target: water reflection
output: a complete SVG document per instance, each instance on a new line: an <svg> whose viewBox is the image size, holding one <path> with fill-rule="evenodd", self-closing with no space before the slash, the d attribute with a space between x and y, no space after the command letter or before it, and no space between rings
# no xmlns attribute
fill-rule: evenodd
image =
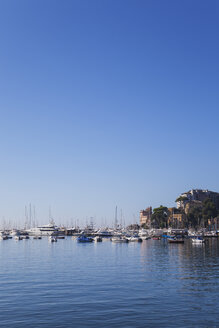
<svg viewBox="0 0 219 328"><path fill-rule="evenodd" d="M75 327L94 327L98 326L111 327L175 327L176 323L178 327L216 327L219 320L218 314L219 290L219 246L217 238L204 245L199 246L191 244L191 240L186 240L184 244L170 244L162 240L147 240L142 243L116 244L109 241L100 243L79 244L74 240L68 238L54 243L48 243L47 238L40 241L28 241L0 243L0 321L3 327L25 327L29 326L38 327L62 327L71 328L73 323Z"/></svg>
<svg viewBox="0 0 219 328"><path fill-rule="evenodd" d="M196 245L192 244L191 240L186 240L184 244L168 244L167 242L150 240L145 241L141 244L140 251L140 255L141 268L146 272L151 271L155 276L162 271L163 276L166 277L166 273L178 279L184 280L188 279L199 280L205 279L205 281L211 281L217 276L217 272L219 265L218 259L219 251L218 239L212 240L203 245Z"/></svg>

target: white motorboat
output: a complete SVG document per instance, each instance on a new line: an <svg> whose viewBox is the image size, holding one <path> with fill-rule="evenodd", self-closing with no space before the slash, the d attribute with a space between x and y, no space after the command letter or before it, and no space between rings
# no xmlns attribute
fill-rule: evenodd
<svg viewBox="0 0 219 328"><path fill-rule="evenodd" d="M120 243L127 243L129 241L126 237L122 236L115 236L111 238L112 243L113 242Z"/></svg>
<svg viewBox="0 0 219 328"><path fill-rule="evenodd" d="M102 242L102 238L100 236L96 236L95 238L94 236L94 241L97 242Z"/></svg>
<svg viewBox="0 0 219 328"><path fill-rule="evenodd" d="M0 231L0 240L7 240L8 238L8 237L4 231Z"/></svg>
<svg viewBox="0 0 219 328"><path fill-rule="evenodd" d="M50 236L49 239L50 242L57 242L57 237L55 236Z"/></svg>
<svg viewBox="0 0 219 328"><path fill-rule="evenodd" d="M197 238L192 238L192 243L196 244L200 244L205 243L205 239L201 237L195 237Z"/></svg>
<svg viewBox="0 0 219 328"><path fill-rule="evenodd" d="M137 236L130 236L132 237L127 237L128 241L131 242L142 242L142 238L141 238Z"/></svg>
<svg viewBox="0 0 219 328"><path fill-rule="evenodd" d="M20 231L16 229L14 229L10 231L10 236L12 236L12 237L20 234Z"/></svg>
<svg viewBox="0 0 219 328"><path fill-rule="evenodd" d="M23 236L19 235L15 235L14 238L16 240L23 240L24 239Z"/></svg>
<svg viewBox="0 0 219 328"><path fill-rule="evenodd" d="M140 229L138 234L139 236L142 240L146 240L149 239L149 233L148 229L142 229L144 228Z"/></svg>

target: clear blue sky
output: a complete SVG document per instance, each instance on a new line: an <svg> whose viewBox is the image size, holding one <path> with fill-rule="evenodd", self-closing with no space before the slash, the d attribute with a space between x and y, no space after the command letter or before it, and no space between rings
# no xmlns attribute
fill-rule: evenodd
<svg viewBox="0 0 219 328"><path fill-rule="evenodd" d="M155 207L161 205L173 206L177 195L192 188L205 188L219 192L219 154L218 150L219 134L219 42L219 2L197 0L143 0L58 0L1 0L0 5L0 168L0 220L24 221L24 206L30 202L36 206L38 220L42 223L48 223L49 205L56 223L79 219L81 223L93 216L97 224L106 221L112 223L116 204L122 210L126 223L138 220L139 210L151 205Z"/></svg>

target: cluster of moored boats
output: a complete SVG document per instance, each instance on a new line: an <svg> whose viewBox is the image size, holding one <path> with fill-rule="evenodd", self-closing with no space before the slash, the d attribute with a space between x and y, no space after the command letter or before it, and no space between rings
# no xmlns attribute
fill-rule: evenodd
<svg viewBox="0 0 219 328"><path fill-rule="evenodd" d="M160 229L141 229L138 231L113 231L110 236L104 234L104 237L110 237L110 241L117 243L139 242L150 239L157 240L166 239L168 243L173 244L183 244L186 239L190 239L193 244L201 244L205 243L208 238L212 237L216 237L219 235L214 232L207 232L201 231L195 232L191 232L187 230L177 229L168 230ZM101 234L96 235L89 232L87 234L83 231L78 235L77 240L79 242L90 242L94 241L98 242L103 240Z"/></svg>
<svg viewBox="0 0 219 328"><path fill-rule="evenodd" d="M79 230L77 231L71 231L71 235L77 238L77 241L82 243L91 242L101 242L103 238L109 239L115 243L141 242L144 240L152 239L155 240L166 239L170 243L184 243L184 239L191 239L193 244L201 244L205 242L206 238L215 237L219 236L218 231L191 231L184 229L141 229L137 230L117 229L101 229L97 230L89 229ZM16 240L20 240L29 239L31 235L35 239L42 239L43 236L48 236L50 242L57 242L58 239L64 239L65 235L69 235L68 230L61 229L53 224L50 224L27 230L22 230L0 231L0 240L5 240L13 238Z"/></svg>
<svg viewBox="0 0 219 328"><path fill-rule="evenodd" d="M113 242L120 243L137 242L142 242L142 239L140 237L136 236L130 236L118 235L113 237L112 237L109 239ZM81 234L83 235L77 237L77 241L80 242L102 242L102 240L103 238L99 236L96 236L93 238L84 234Z"/></svg>

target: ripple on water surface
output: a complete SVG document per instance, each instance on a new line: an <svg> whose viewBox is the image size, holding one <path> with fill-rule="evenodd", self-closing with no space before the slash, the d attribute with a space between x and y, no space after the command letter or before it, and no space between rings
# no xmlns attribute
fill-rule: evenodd
<svg viewBox="0 0 219 328"><path fill-rule="evenodd" d="M2 327L73 327L151 327L187 327L218 327L219 317L218 305L219 301L219 243L217 239L213 239L206 245L192 245L190 240L186 241L184 245L170 245L163 241L148 240L142 243L116 244L106 241L102 243L80 244L70 238L52 244L45 238L41 240L27 240L17 242L10 240L0 242L0 320Z"/></svg>

